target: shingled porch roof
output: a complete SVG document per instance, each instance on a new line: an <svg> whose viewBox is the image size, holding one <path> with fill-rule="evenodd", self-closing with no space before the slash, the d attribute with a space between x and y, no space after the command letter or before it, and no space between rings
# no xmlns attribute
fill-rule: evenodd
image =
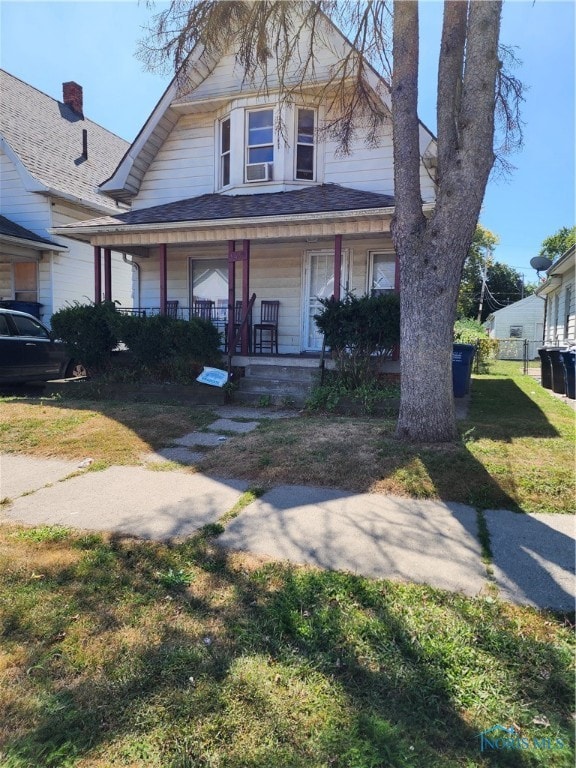
<svg viewBox="0 0 576 768"><path fill-rule="evenodd" d="M289 218L309 215L368 211L375 212L393 208L395 199L391 196L347 188L334 184L323 184L303 189L281 192L238 195L209 194L152 207L140 209L117 215L101 217L61 227L57 231L62 233L72 230L79 233L83 230L98 231L120 228L137 228L144 226L193 222L219 222L283 217Z"/></svg>

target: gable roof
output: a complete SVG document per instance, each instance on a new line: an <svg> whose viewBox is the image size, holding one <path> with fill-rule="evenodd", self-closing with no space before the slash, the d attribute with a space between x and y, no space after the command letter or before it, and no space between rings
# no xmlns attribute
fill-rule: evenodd
<svg viewBox="0 0 576 768"><path fill-rule="evenodd" d="M183 108L194 100L194 91L212 74L220 59L214 53L208 54L199 42L191 52L184 66L185 70L186 88L184 94L180 86L184 79L182 72L175 75L132 144L111 176L99 187L103 192L120 201L128 204L137 195L143 178L160 148L178 121ZM390 87L386 80L366 61L366 69L370 85L387 106L391 108ZM423 159L435 154L435 135L419 120L420 153ZM327 28L335 36L336 48L349 49L355 48L350 41L326 14L321 13L321 17ZM263 88L261 83L255 90L260 93ZM222 97L210 101L222 103Z"/></svg>
<svg viewBox="0 0 576 768"><path fill-rule="evenodd" d="M533 304L536 311L544 309L543 300L536 292L524 298L514 302L490 313L487 320L496 316L500 318L508 314L513 314L519 310L521 311L527 309Z"/></svg>
<svg viewBox="0 0 576 768"><path fill-rule="evenodd" d="M113 172L129 146L127 142L94 122L79 115L67 105L47 95L3 70L0 70L0 132L8 153L15 162L19 162L28 182L27 187L34 191L47 192L101 211L115 210L118 206L111 199L98 191L98 185ZM83 130L87 135L87 158L83 157Z"/></svg>
<svg viewBox="0 0 576 768"><path fill-rule="evenodd" d="M4 216L0 215L0 240L25 245L43 250L67 250L67 247L61 245L40 236L12 221Z"/></svg>
<svg viewBox="0 0 576 768"><path fill-rule="evenodd" d="M209 194L161 205L131 211L114 216L102 217L54 229L64 235L68 229L77 232L96 227L109 228L146 226L146 225L204 221L213 223L236 220L302 216L343 212L390 209L394 206L394 198L386 195L352 189L333 184L323 184L302 189L283 192L237 195Z"/></svg>

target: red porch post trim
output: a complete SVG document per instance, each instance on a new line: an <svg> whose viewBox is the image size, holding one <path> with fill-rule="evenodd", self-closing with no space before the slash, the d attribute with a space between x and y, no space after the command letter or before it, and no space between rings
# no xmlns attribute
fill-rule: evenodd
<svg viewBox="0 0 576 768"><path fill-rule="evenodd" d="M111 249L105 247L104 252L104 300L108 302L112 302L112 285L111 262Z"/></svg>
<svg viewBox="0 0 576 768"><path fill-rule="evenodd" d="M95 304L101 303L102 295L102 283L101 260L101 247L97 246L94 246L94 288Z"/></svg>
<svg viewBox="0 0 576 768"><path fill-rule="evenodd" d="M161 244L159 256L160 258L160 315L166 315L167 311L167 244Z"/></svg>
<svg viewBox="0 0 576 768"><path fill-rule="evenodd" d="M250 240L246 239L243 242L243 255L242 278L242 317L246 313L249 301L249 277L250 255ZM242 327L241 344L241 351L242 355L248 355L249 351L249 339L250 329L247 323Z"/></svg>
<svg viewBox="0 0 576 768"><path fill-rule="evenodd" d="M227 336L228 340L227 347L229 355L235 353L232 347L234 340L235 298L235 279L236 275L235 248L235 240L228 240L228 315Z"/></svg>
<svg viewBox="0 0 576 768"><path fill-rule="evenodd" d="M342 257L342 235L335 235L334 258L334 290L333 294L336 301L339 301L341 297L341 289Z"/></svg>

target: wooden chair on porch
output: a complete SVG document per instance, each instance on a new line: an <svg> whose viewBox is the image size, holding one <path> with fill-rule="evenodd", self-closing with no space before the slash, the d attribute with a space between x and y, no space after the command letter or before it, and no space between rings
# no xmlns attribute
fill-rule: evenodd
<svg viewBox="0 0 576 768"><path fill-rule="evenodd" d="M214 307L214 300L208 300L200 299L195 301L194 301L192 313L194 317L197 317L203 320L212 321L213 317Z"/></svg>
<svg viewBox="0 0 576 768"><path fill-rule="evenodd" d="M255 354L258 353L262 354L268 350L272 354L278 354L278 321L280 301L261 300L260 323L254 324L253 329L253 349Z"/></svg>
<svg viewBox="0 0 576 768"><path fill-rule="evenodd" d="M177 319L178 315L178 310L179 300L168 300L166 303L166 315L171 318Z"/></svg>

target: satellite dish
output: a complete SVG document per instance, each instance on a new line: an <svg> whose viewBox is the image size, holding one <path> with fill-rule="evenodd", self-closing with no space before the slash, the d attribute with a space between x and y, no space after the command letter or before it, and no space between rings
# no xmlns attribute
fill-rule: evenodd
<svg viewBox="0 0 576 768"><path fill-rule="evenodd" d="M536 271L547 271L552 265L552 260L542 256L536 256L531 259L530 264Z"/></svg>

